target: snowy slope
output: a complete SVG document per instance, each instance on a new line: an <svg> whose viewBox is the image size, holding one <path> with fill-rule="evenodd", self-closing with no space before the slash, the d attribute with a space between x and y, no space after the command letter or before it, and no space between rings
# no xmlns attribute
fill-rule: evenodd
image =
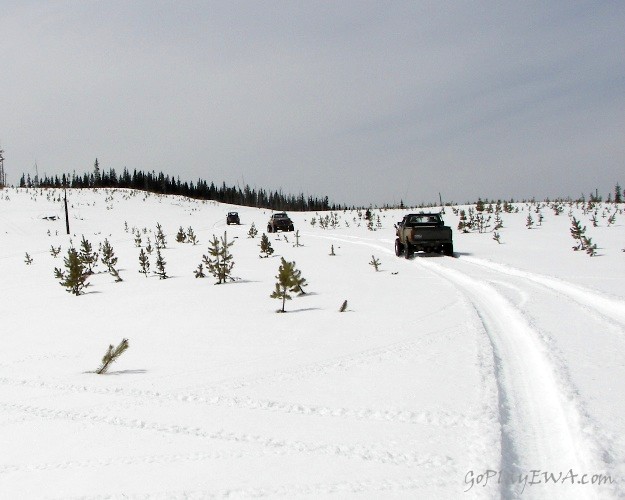
<svg viewBox="0 0 625 500"><path fill-rule="evenodd" d="M72 190L69 194L73 245L84 235L95 247L107 237L119 258L120 284L100 266L83 296L67 294L52 275L69 248L59 190L0 190L1 339L0 376L0 498L190 498L259 496L293 498L616 498L625 495L625 291L625 214L609 227L603 218L595 228L579 207L571 207L599 247L597 258L573 251L569 216L544 209L542 226L527 230L524 219L535 207L519 203L519 213L505 214L500 245L486 234L454 232L456 258L418 254L410 261L393 255L394 224L406 211L373 211L382 227L369 232L356 212L339 212L336 230L309 224L327 214L291 213L303 246L295 248L293 233L269 235L276 253L268 259L259 258L259 239L271 211L121 190ZM236 282L215 286L212 278L196 279L193 275L212 236L226 232L233 242ZM161 223L169 240L163 254L170 279L141 275L132 229L153 240L156 224ZM295 262L309 284L307 294L287 302L287 314L275 314L279 302L270 298L281 257ZM107 346L128 338L131 346L104 376L93 374ZM178 227L192 227L200 244L176 243ZM226 226L225 214L230 210L239 210L242 226ZM613 484L590 484L594 474L610 475ZM455 229L459 219L447 207L446 221ZM246 237L252 221L260 231L256 239ZM368 264L373 255L381 260L380 273ZM62 255L53 259L49 247L61 245ZM545 483L545 474L560 474L559 481ZM348 311L338 313L342 300L348 300ZM27 251L34 260L30 266L23 261Z"/></svg>

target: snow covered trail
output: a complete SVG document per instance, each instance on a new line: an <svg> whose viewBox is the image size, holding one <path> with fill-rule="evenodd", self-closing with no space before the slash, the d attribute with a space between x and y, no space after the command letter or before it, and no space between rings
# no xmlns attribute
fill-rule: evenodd
<svg viewBox="0 0 625 500"><path fill-rule="evenodd" d="M474 317L469 319L469 329L478 335L486 335L491 343L494 360L494 372L499 392L499 420L501 427L501 461L498 468L511 474L509 484L502 484L502 498L515 498L521 495L528 498L589 498L604 497L609 490L615 496L623 495L618 485L598 490L581 488L576 484L555 488L551 485L533 485L530 490L512 478L513 474L526 474L531 470L555 472L571 470L586 473L608 473L613 477L619 475L619 467L625 457L622 450L612 448L610 443L619 436L619 429L609 425L605 431L597 431L606 424L587 412L588 389L581 392L572 380L568 364L570 357L560 356L555 340L543 330L553 328L550 324L543 329L540 314L531 314L537 287L542 291L541 301L549 300L561 306L563 299L574 304L571 323L579 322L578 316L586 316L589 308L594 314L593 327L602 322L613 330L620 330L622 309L618 301L557 279L525 272L473 258L455 259L419 256L408 263L424 269L445 280L472 306ZM391 248L369 238L329 238L345 243L368 246L392 254ZM499 290L502 286L518 299L517 305ZM608 333L608 349L615 348L614 337ZM551 347L556 347L556 353L548 352Z"/></svg>

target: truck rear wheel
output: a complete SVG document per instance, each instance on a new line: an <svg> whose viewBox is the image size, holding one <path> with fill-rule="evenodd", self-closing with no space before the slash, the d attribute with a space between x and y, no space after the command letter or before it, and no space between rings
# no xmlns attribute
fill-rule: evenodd
<svg viewBox="0 0 625 500"><path fill-rule="evenodd" d="M413 256L414 250L411 244L407 242L406 242L404 250L404 256L406 259L410 259Z"/></svg>
<svg viewBox="0 0 625 500"><path fill-rule="evenodd" d="M443 253L447 256L452 256L452 258L454 253L453 250L453 243L449 243L444 246L444 248Z"/></svg>
<svg viewBox="0 0 625 500"><path fill-rule="evenodd" d="M400 241L398 237L395 241L395 253L397 257L401 256L404 250L403 246Z"/></svg>

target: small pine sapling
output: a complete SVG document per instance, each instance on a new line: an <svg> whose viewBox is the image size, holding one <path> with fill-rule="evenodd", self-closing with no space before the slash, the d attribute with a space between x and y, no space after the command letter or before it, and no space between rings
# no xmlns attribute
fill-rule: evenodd
<svg viewBox="0 0 625 500"><path fill-rule="evenodd" d="M155 237L155 244L157 249L162 249L166 248L166 238L161 226L158 222L156 228L157 229Z"/></svg>
<svg viewBox="0 0 625 500"><path fill-rule="evenodd" d="M331 251L329 255L332 256L336 256L334 249L333 243L331 246Z"/></svg>
<svg viewBox="0 0 625 500"><path fill-rule="evenodd" d="M187 242L192 244L193 245L199 244L196 236L191 226L189 226L189 228L187 230Z"/></svg>
<svg viewBox="0 0 625 500"><path fill-rule="evenodd" d="M341 306L339 310L341 313L346 311L348 306L348 303L345 299Z"/></svg>
<svg viewBox="0 0 625 500"><path fill-rule="evenodd" d="M184 243L186 241L187 237L187 235L181 225L176 236L176 241L180 243Z"/></svg>
<svg viewBox="0 0 625 500"><path fill-rule="evenodd" d="M301 274L295 267L295 262L289 262L284 259L284 257L281 257L281 264L276 277L277 281L275 285L275 289L270 296L271 298L280 299L282 300L282 308L276 312L285 313L285 302L292 299L290 293L301 291Z"/></svg>
<svg viewBox="0 0 625 500"><path fill-rule="evenodd" d="M582 246L586 253L591 257L596 255L597 245L593 243L591 238L584 235L583 237L582 235Z"/></svg>
<svg viewBox="0 0 625 500"><path fill-rule="evenodd" d="M114 253L113 247L111 246L109 241L105 238L104 243L100 246L102 256L101 257L101 262L106 266L108 271L112 276L116 278L116 282L120 282L123 281L119 274L118 270L115 267L117 263L117 258Z"/></svg>
<svg viewBox="0 0 625 500"><path fill-rule="evenodd" d="M53 258L57 258L61 251L61 246L56 247L56 248L53 246L51 246L50 252L53 257Z"/></svg>
<svg viewBox="0 0 625 500"><path fill-rule="evenodd" d="M140 231L135 234L134 243L135 241L135 246L139 248L142 246L142 239Z"/></svg>
<svg viewBox="0 0 625 500"><path fill-rule="evenodd" d="M258 233L258 231L255 226L254 222L252 222L252 223L249 230L247 234L249 239L250 237L251 239L255 238Z"/></svg>
<svg viewBox="0 0 625 500"><path fill-rule="evenodd" d="M69 248L67 257L64 258L64 264L67 271L63 271L59 268L54 269L55 278L62 280L59 283L66 288L68 292L77 295L83 294L83 289L90 285L87 282L88 275L84 265L77 251L73 248Z"/></svg>
<svg viewBox="0 0 625 500"><path fill-rule="evenodd" d="M33 260L30 255L26 252L25 255L25 261L26 265L31 265L33 262Z"/></svg>
<svg viewBox="0 0 625 500"><path fill-rule="evenodd" d="M571 236L577 241L577 244L571 248L576 251L584 249L582 237L583 238L586 230L586 226L582 227L581 223L574 217L572 217L572 225L570 229Z"/></svg>
<svg viewBox="0 0 625 500"><path fill-rule="evenodd" d="M373 254L372 256L372 260L368 263L373 266L376 272L379 271L380 262Z"/></svg>
<svg viewBox="0 0 625 500"><path fill-rule="evenodd" d="M616 211L608 217L607 221L607 225L609 226L613 225L616 221L616 213L617 213Z"/></svg>
<svg viewBox="0 0 625 500"><path fill-rule="evenodd" d="M530 212L527 217L526 220L526 227L527 229L531 229L534 224L533 219Z"/></svg>
<svg viewBox="0 0 625 500"><path fill-rule="evenodd" d="M145 249L148 254L151 255L154 249L151 244L151 241L149 236L147 239L147 243Z"/></svg>
<svg viewBox="0 0 625 500"><path fill-rule="evenodd" d="M224 231L224 236L219 239L214 235L209 244L208 255L203 255L203 261L211 275L217 279L216 284L222 284L229 280L234 282L234 278L231 277L231 272L234 265L233 257L229 249L235 242L227 242L227 233Z"/></svg>
<svg viewBox="0 0 625 500"><path fill-rule="evenodd" d="M166 279L169 277L167 276L165 268L166 262L163 257L160 251L160 248L157 247L157 254L156 261L155 266L156 264L156 269L155 274L159 275L159 279Z"/></svg>
<svg viewBox="0 0 625 500"><path fill-rule="evenodd" d="M82 235L81 246L79 256L83 264L85 265L87 274L93 274L93 268L97 265L98 257L98 253L94 252L91 243Z"/></svg>
<svg viewBox="0 0 625 500"><path fill-rule="evenodd" d="M150 267L150 263L148 255L145 252L143 248L142 248L140 252L139 257L140 268L139 272L144 274L147 279Z"/></svg>
<svg viewBox="0 0 625 500"><path fill-rule="evenodd" d="M104 374L108 369L111 363L115 361L128 349L129 345L128 340L124 338L117 347L110 345L107 351L102 359L102 364L96 371L97 374Z"/></svg>
<svg viewBox="0 0 625 500"><path fill-rule="evenodd" d="M299 240L300 236L299 234L299 230L298 229L295 233L295 244L292 246L297 247L303 246L303 244L301 244Z"/></svg>
<svg viewBox="0 0 625 500"><path fill-rule="evenodd" d="M200 263L194 272L195 279L196 278L205 278L206 276L204 273L203 263Z"/></svg>
<svg viewBox="0 0 625 500"><path fill-rule="evenodd" d="M268 237L264 232L261 237L260 244L259 243L261 258L267 258L275 252Z"/></svg>

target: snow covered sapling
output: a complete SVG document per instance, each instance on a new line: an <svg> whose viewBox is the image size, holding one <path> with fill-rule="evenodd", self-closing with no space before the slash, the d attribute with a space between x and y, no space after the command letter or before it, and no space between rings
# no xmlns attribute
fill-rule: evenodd
<svg viewBox="0 0 625 500"><path fill-rule="evenodd" d="M531 229L534 224L533 219L530 212L527 217L526 220L526 225L527 229Z"/></svg>
<svg viewBox="0 0 625 500"><path fill-rule="evenodd" d="M265 233L263 233L261 237L261 240L259 245L261 254L260 257L263 258L267 258L274 253L274 249L272 248L271 243L269 239Z"/></svg>
<svg viewBox="0 0 625 500"><path fill-rule="evenodd" d="M379 271L380 262L373 254L372 256L372 260L368 263L373 266L376 272Z"/></svg>
<svg viewBox="0 0 625 500"><path fill-rule="evenodd" d="M168 277L165 268L166 262L163 257L160 251L160 248L157 247L156 269L155 274L159 275L159 279L167 279Z"/></svg>
<svg viewBox="0 0 625 500"><path fill-rule="evenodd" d="M135 235L135 240L134 238L135 246L137 247L141 247L142 243L142 239L140 231L137 231Z"/></svg>
<svg viewBox="0 0 625 500"><path fill-rule="evenodd" d="M140 268L139 272L144 274L147 277L150 267L149 257L148 256L145 252L143 248L142 248L140 252L139 257Z"/></svg>
<svg viewBox="0 0 625 500"><path fill-rule="evenodd" d="M255 238L258 233L258 230L257 230L255 225L253 221L252 223L249 230L247 234L248 236L248 238Z"/></svg>
<svg viewBox="0 0 625 500"><path fill-rule="evenodd" d="M51 244L50 254L55 258L57 258L61 251L61 246L56 247L56 248L52 245Z"/></svg>
<svg viewBox="0 0 625 500"><path fill-rule="evenodd" d="M102 364L96 371L97 374L104 374L108 369L109 365L118 359L127 349L129 347L128 340L124 338L117 347L110 345L107 351L102 359Z"/></svg>
<svg viewBox="0 0 625 500"><path fill-rule="evenodd" d="M74 248L69 248L67 257L64 258L64 264L67 271L63 271L59 268L55 268L54 273L56 278L61 280L59 283L66 288L69 293L73 293L75 295L80 295L89 284L86 282L88 275L85 267L77 252Z"/></svg>
<svg viewBox="0 0 625 500"><path fill-rule="evenodd" d="M153 251L153 247L152 247L150 238L148 235L147 242L145 249L148 254L151 255Z"/></svg>
<svg viewBox="0 0 625 500"><path fill-rule="evenodd" d="M332 256L336 256L334 249L333 243L331 246L331 251L329 255Z"/></svg>
<svg viewBox="0 0 625 500"><path fill-rule="evenodd" d="M82 235L81 246L79 255L80 259L85 266L87 274L93 274L93 268L97 265L98 257L98 253L94 252L91 243Z"/></svg>
<svg viewBox="0 0 625 500"><path fill-rule="evenodd" d="M301 291L305 279L301 277L301 271L297 270L295 266L295 262L289 262L284 259L284 257L281 257L281 264L276 277L277 281L275 285L275 289L269 297L283 300L282 301L282 308L276 312L285 312L285 302L292 299L290 293Z"/></svg>
<svg viewBox="0 0 625 500"><path fill-rule="evenodd" d="M25 261L26 265L31 265L33 262L33 260L30 255L26 252L25 255Z"/></svg>
<svg viewBox="0 0 625 500"><path fill-rule="evenodd" d="M229 249L235 242L227 242L227 232L224 232L224 236L219 239L214 235L209 244L208 255L203 255L203 261L211 275L217 279L216 284L221 284L226 282L227 280L234 281L234 278L231 277L231 272L234 265L233 257Z"/></svg>
<svg viewBox="0 0 625 500"><path fill-rule="evenodd" d="M500 237L500 233L496 231L494 231L493 236L493 240L494 240L499 244L501 244Z"/></svg>
<svg viewBox="0 0 625 500"><path fill-rule="evenodd" d="M341 313L346 311L347 309L348 303L345 299L341 306L339 310Z"/></svg>

